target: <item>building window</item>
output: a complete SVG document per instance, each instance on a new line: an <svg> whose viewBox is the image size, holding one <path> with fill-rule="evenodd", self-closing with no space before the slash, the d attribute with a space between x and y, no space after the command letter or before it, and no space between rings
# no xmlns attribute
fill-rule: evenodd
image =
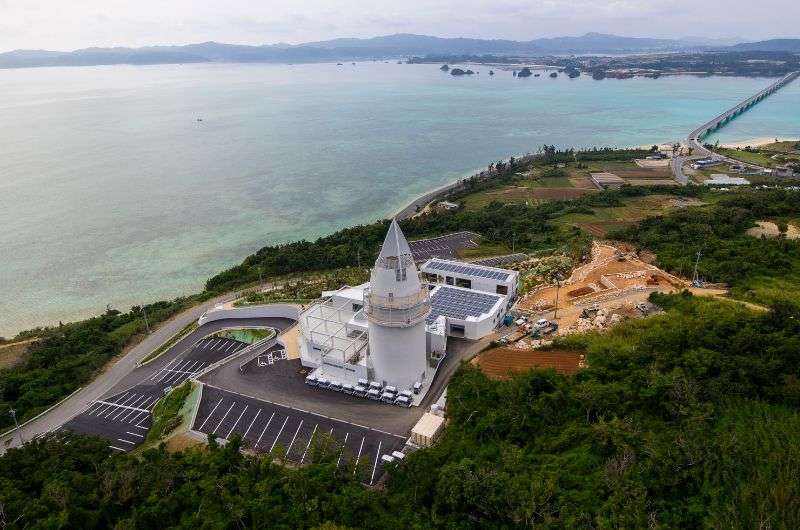
<svg viewBox="0 0 800 530"><path fill-rule="evenodd" d="M453 285L454 281L453 277L447 276L445 280L447 285Z"/></svg>
<svg viewBox="0 0 800 530"><path fill-rule="evenodd" d="M362 304L354 303L352 305L352 310L353 312L357 312L361 310L363 307L363 305Z"/></svg>
<svg viewBox="0 0 800 530"><path fill-rule="evenodd" d="M456 286L470 289L471 287L471 280L467 279L458 278L454 281Z"/></svg>
<svg viewBox="0 0 800 530"><path fill-rule="evenodd" d="M496 292L497 294L506 295L508 294L508 287L505 285L496 285Z"/></svg>

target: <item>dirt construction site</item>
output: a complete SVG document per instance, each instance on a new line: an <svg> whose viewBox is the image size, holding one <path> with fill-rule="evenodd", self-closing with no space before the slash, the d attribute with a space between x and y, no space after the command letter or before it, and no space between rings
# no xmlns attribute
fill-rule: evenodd
<svg viewBox="0 0 800 530"><path fill-rule="evenodd" d="M557 286L553 284L543 285L522 296L515 306L516 311L531 317L554 319L559 323L559 334L576 332L605 327L626 319L644 315L636 306L646 301L651 292L675 292L690 287L687 282L642 260L634 254L611 244L594 242L591 261L575 269L569 278Z"/></svg>

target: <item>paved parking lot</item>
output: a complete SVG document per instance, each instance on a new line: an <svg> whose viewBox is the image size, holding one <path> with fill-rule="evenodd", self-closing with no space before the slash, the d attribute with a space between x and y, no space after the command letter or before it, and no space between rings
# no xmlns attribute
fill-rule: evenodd
<svg viewBox="0 0 800 530"><path fill-rule="evenodd" d="M65 429L88 435L103 437L109 440L109 447L119 452L127 452L141 444L144 440L152 423L151 408L162 394L154 387L137 387L130 390L93 403L83 412L64 425Z"/></svg>
<svg viewBox="0 0 800 530"><path fill-rule="evenodd" d="M290 407L238 394L205 384L193 429L206 434L214 433L217 438L228 440L234 433L239 433L252 449L259 452L277 451L281 458L299 464L311 462L315 447L314 440L320 441L322 433L335 438L342 446L338 449L337 468L355 463L354 471L362 482L371 485L378 481L383 473L380 457L403 447L406 439L401 436Z"/></svg>
<svg viewBox="0 0 800 530"><path fill-rule="evenodd" d="M161 362L161 366L151 373L140 383L129 389L92 403L80 414L65 424L63 428L84 434L102 437L109 440L109 447L118 451L127 452L142 443L152 422L151 412L152 408L168 387L174 387L197 375L206 367L245 348L247 344L232 339L207 338L199 341L187 351L182 354Z"/></svg>
<svg viewBox="0 0 800 530"><path fill-rule="evenodd" d="M415 260L418 262L425 261L432 258L451 259L457 258L457 251L466 248L477 248L480 235L470 232L463 231L435 238L414 241L408 242Z"/></svg>

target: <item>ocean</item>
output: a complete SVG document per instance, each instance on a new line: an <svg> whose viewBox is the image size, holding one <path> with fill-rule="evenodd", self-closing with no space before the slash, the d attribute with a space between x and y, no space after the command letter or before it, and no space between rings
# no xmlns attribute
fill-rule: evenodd
<svg viewBox="0 0 800 530"><path fill-rule="evenodd" d="M123 311L133 305L202 290L205 279L267 244L320 236L340 228L386 217L420 194L510 155L536 151L543 143L574 147L639 145L673 140L771 82L767 79L678 77L595 81L590 78L513 78L511 72L478 67L479 75L455 77L439 71L438 65L402 65L378 62L338 65L203 64L155 66L118 66L0 70L0 333L7 336L34 326L73 320L102 312L108 304ZM768 136L800 136L800 83L794 83L734 122L718 135L722 141Z"/></svg>

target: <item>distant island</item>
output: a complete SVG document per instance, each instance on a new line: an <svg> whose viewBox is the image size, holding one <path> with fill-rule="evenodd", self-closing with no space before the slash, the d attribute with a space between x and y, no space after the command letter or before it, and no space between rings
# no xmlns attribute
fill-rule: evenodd
<svg viewBox="0 0 800 530"><path fill-rule="evenodd" d="M89 48L72 51L16 50L0 54L0 68L16 68L50 66L75 66L129 64L167 64L212 62L271 63L336 62L351 60L378 60L412 57L412 62L430 62L431 57L469 56L486 63L501 62L564 54L625 54L630 53L667 54L663 60L668 62L670 54L681 53L703 54L708 52L725 53L775 53L784 55L767 60L776 62L772 67L778 69L779 63L789 57L794 65L798 60L795 54L800 51L800 39L776 39L752 43L696 38L674 39L658 39L618 36L599 33L588 33L583 36L544 38L522 41L495 39L443 38L423 35L399 34L364 39L346 38L297 44L278 44L255 46L209 42L176 46ZM460 62L450 59L441 60L437 62Z"/></svg>

